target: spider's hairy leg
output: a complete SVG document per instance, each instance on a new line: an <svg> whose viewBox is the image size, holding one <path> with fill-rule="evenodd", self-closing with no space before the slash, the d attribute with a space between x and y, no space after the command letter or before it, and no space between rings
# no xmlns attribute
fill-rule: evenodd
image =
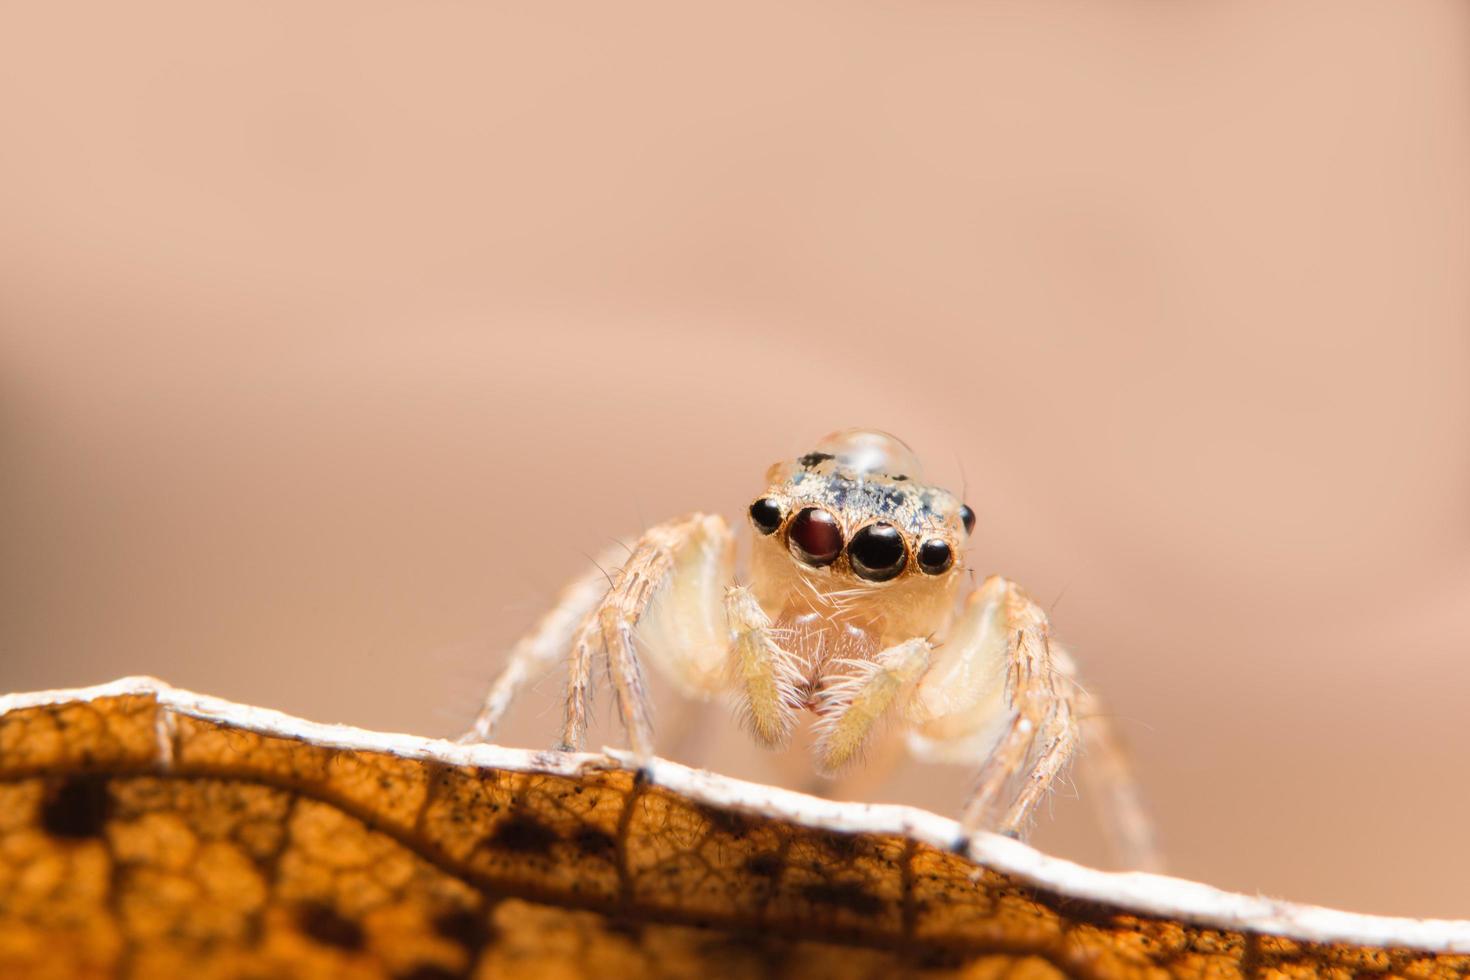
<svg viewBox="0 0 1470 980"><path fill-rule="evenodd" d="M1035 757L1021 787L996 825L999 832L1021 837L1026 832L1031 815L1057 778L1070 762L1080 743L1080 735L1069 698L1052 702L1049 710L1042 708L1037 714L1040 720L1028 726L1032 734L1026 752L1012 757L1014 764L995 757L990 761L997 763L998 772L992 777L1000 781L1008 780L1011 774L1026 767L1033 753ZM980 784L983 789L988 775L982 770Z"/></svg>
<svg viewBox="0 0 1470 980"><path fill-rule="evenodd" d="M1004 693L1012 718L1004 736L980 770L977 785L960 820L967 831L987 826L1005 834L1021 835L1032 810L1064 768L1077 747L1078 735L1073 709L1071 680L1056 671L1051 657L1048 621L1040 608L1009 581L993 579L985 584L1000 593L998 611L1007 643L1007 666ZM1014 777L1024 773L1024 784L1007 807L1003 796Z"/></svg>
<svg viewBox="0 0 1470 980"><path fill-rule="evenodd" d="M732 586L725 593L725 608L732 640L729 659L730 681L737 693L740 714L752 736L766 748L781 748L788 742L801 704L800 687L803 679L801 666L795 657L777 642L777 631L751 591L744 586Z"/></svg>
<svg viewBox="0 0 1470 980"><path fill-rule="evenodd" d="M919 689L909 713L915 728L908 739L912 754L930 761L981 764L979 777L962 819L966 830L990 829L1019 834L1050 786L1079 748L1088 754L1081 772L1113 854L1125 867L1146 870L1161 869L1152 826L1125 756L1096 698L1076 683L1076 670L1065 650L1050 640L1045 615L1009 581L993 576L971 595L964 612Z"/></svg>
<svg viewBox="0 0 1470 980"><path fill-rule="evenodd" d="M964 830L988 829L1018 835L1024 831L1029 815L1070 759L1078 743L1070 679L1056 669L1049 644L1048 625L1044 613L1011 582L991 576L973 593L934 665L922 681L910 713L915 728L909 743L916 756L935 761L984 760L961 819ZM1024 779L1019 789L1011 790L1018 778Z"/></svg>
<svg viewBox="0 0 1470 980"><path fill-rule="evenodd" d="M593 660L599 649L605 653L619 708L634 754L645 758L653 755L653 729L649 701L643 685L639 648L686 694L707 695L718 687L729 640L720 597L733 576L733 545L728 526L717 516L694 514L652 527L641 536L601 602L584 617L573 638L561 749L581 749L587 730Z"/></svg>
<svg viewBox="0 0 1470 980"><path fill-rule="evenodd" d="M604 569L614 569L627 553L619 547L603 552L595 561L596 567L577 577L562 590L553 606L527 635L521 638L512 649L503 668L493 683L471 728L458 738L461 743L489 741L514 698L528 685L550 670L554 663L565 654L580 623L608 591L610 580Z"/></svg>
<svg viewBox="0 0 1470 980"><path fill-rule="evenodd" d="M822 721L818 722L819 737L817 745L818 765L824 772L834 772L855 761L878 726L891 711L907 702L930 663L932 647L927 638L915 637L882 650L871 660L847 663L851 673L826 691Z"/></svg>

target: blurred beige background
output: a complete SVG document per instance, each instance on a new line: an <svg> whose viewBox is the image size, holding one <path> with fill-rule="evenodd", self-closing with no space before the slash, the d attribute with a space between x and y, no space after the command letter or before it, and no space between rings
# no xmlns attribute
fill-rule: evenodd
<svg viewBox="0 0 1470 980"><path fill-rule="evenodd" d="M1380 912L1470 917L1470 730L1470 9L1461 2L1296 2L636 3L160 2L8 4L0 57L0 690L86 684L133 672L326 720L440 735L461 729L504 648L608 539L691 508L740 512L766 464L840 425L882 426L906 437L981 515L971 562L1028 584L1120 718L1156 807L1175 871L1224 886ZM1064 789L1036 838L1061 855L1102 860L1085 809ZM913 769L871 795L950 810L965 774ZM715 713L714 766L757 777L771 768ZM549 742L555 679L515 716L510 741Z"/></svg>

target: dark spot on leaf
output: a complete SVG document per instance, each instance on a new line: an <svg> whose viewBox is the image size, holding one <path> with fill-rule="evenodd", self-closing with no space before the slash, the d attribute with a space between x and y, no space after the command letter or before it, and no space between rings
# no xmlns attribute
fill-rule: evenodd
<svg viewBox="0 0 1470 980"><path fill-rule="evenodd" d="M917 965L926 970L947 970L958 971L965 963L965 956L958 951L936 947L932 947L921 951Z"/></svg>
<svg viewBox="0 0 1470 980"><path fill-rule="evenodd" d="M575 834L573 841L580 852L587 856L604 857L612 856L616 848L616 843L613 837L605 832L593 827L583 827Z"/></svg>
<svg viewBox="0 0 1470 980"><path fill-rule="evenodd" d="M745 862L744 868L746 872L754 876L766 878L774 878L781 872L782 862L779 856L773 853L755 854Z"/></svg>
<svg viewBox="0 0 1470 980"><path fill-rule="evenodd" d="M494 930L484 913L465 910L453 910L438 915L432 921L433 928L441 936L464 947L473 957L494 938Z"/></svg>
<svg viewBox="0 0 1470 980"><path fill-rule="evenodd" d="M301 907L298 916L298 924L304 933L319 943L351 951L360 950L364 944L364 932L359 924L340 915L336 910L325 904L313 903Z"/></svg>
<svg viewBox="0 0 1470 980"><path fill-rule="evenodd" d="M1118 928L1120 919L1119 911L1104 904L1036 887L1023 887L1016 890L1027 900L1047 904L1062 910L1068 917L1087 924L1110 930Z"/></svg>
<svg viewBox="0 0 1470 980"><path fill-rule="evenodd" d="M635 940L641 940L643 936L643 925L635 920L619 915L609 917L606 921L607 932L624 935Z"/></svg>
<svg viewBox="0 0 1470 980"><path fill-rule="evenodd" d="M745 814L715 807L705 806L700 808L702 815L710 825L713 830L719 833L738 838L743 837L748 831L750 824L750 820Z"/></svg>
<svg viewBox="0 0 1470 980"><path fill-rule="evenodd" d="M884 907L882 899L864 889L861 885L850 882L824 882L806 885L802 890L804 897L810 902L840 907L864 915L871 916L880 913Z"/></svg>
<svg viewBox="0 0 1470 980"><path fill-rule="evenodd" d="M69 778L56 789L43 804L40 815L42 827L50 834L56 837L78 840L101 836L110 810L110 799L106 780L100 776L81 775Z"/></svg>
<svg viewBox="0 0 1470 980"><path fill-rule="evenodd" d="M420 964L404 972L394 974L394 980L461 980L471 974L464 971L457 971L433 964Z"/></svg>
<svg viewBox="0 0 1470 980"><path fill-rule="evenodd" d="M498 824L487 840L488 846L517 853L536 854L546 854L559 839L555 831L529 814L514 813Z"/></svg>
<svg viewBox="0 0 1470 980"><path fill-rule="evenodd" d="M832 852L833 856L841 860L850 860L871 852L870 848L862 838L853 834L830 832L821 832L818 836L819 843L826 849Z"/></svg>

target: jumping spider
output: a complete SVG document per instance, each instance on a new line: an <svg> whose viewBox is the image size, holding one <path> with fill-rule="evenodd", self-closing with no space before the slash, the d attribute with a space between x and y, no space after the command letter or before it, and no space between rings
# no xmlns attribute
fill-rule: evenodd
<svg viewBox="0 0 1470 980"><path fill-rule="evenodd" d="M633 752L647 759L654 751L649 702L642 683L641 660L648 660L686 696L703 699L728 691L754 740L769 748L785 747L803 710L816 714L815 767L828 774L855 762L881 723L903 725L909 752L917 759L978 765L978 777L961 816L962 827L1020 835L1031 813L1078 748L1086 721L1105 828L1122 858L1136 867L1154 864L1148 826L1123 760L1091 697L1076 685L1071 659L1050 640L1045 613L1013 584L995 575L983 581L955 614L965 567L961 550L974 528L975 513L950 492L925 483L911 449L890 434L856 429L832 433L800 458L770 467L765 491L747 508L753 536L748 585L735 584L734 537L723 517L696 513L647 529L610 579L596 569L575 580L531 633L517 643L465 741L487 741L518 690L570 653L561 749L580 750L586 735L594 662L604 657Z"/></svg>

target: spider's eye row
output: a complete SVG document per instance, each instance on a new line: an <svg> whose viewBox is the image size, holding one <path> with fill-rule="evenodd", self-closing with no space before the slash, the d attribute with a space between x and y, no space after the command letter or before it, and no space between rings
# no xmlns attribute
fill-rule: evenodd
<svg viewBox="0 0 1470 980"><path fill-rule="evenodd" d="M811 506L800 511L793 520L788 531L788 546L794 555L807 564L820 567L832 564L842 552L843 540L840 526L836 518L828 511Z"/></svg>
<svg viewBox="0 0 1470 980"><path fill-rule="evenodd" d="M940 574L948 570L953 563L953 552L951 548L945 541L938 539L928 539L922 543L918 551L918 561L920 569L928 574L935 575Z"/></svg>
<svg viewBox="0 0 1470 980"><path fill-rule="evenodd" d="M752 523L762 534L769 535L775 532L779 528L783 518L783 514L780 505L774 500L770 498L760 498L750 505L749 512Z"/></svg>
<svg viewBox="0 0 1470 980"><path fill-rule="evenodd" d="M967 535L972 534L976 520L975 512L967 505L962 505L958 511Z"/></svg>
<svg viewBox="0 0 1470 980"><path fill-rule="evenodd" d="M859 577L872 581L886 581L895 577L903 571L908 559L906 547L902 533L892 525L885 522L879 522L863 528L854 535L848 547L848 554L853 570Z"/></svg>

